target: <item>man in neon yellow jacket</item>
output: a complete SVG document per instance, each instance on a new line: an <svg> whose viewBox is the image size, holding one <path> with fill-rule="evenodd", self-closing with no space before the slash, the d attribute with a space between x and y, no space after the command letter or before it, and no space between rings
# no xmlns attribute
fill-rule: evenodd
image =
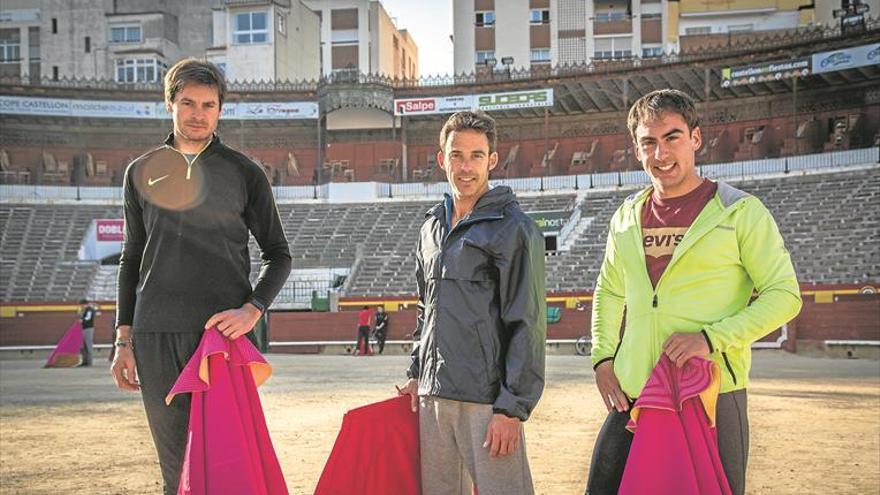
<svg viewBox="0 0 880 495"><path fill-rule="evenodd" d="M703 142L697 112L689 96L675 90L658 90L641 97L630 110L628 124L637 156L653 185L625 200L611 220L604 260L596 283L592 312L592 356L597 386L609 412L595 445L587 488L587 494L617 493L633 434L625 429L630 404L637 398L661 354L666 353L679 367L692 357L705 357L718 363L723 373L717 413L719 452L732 492L744 494L748 446L747 391L752 343L794 318L801 308L800 290L792 263L773 218L759 199L728 185L700 178L695 167L695 153ZM619 332L626 309L626 328ZM749 304L754 291L758 297Z"/></svg>

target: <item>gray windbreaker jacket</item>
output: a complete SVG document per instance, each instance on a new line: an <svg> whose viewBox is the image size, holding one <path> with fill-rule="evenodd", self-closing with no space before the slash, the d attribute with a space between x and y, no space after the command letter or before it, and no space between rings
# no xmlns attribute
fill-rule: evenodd
<svg viewBox="0 0 880 495"><path fill-rule="evenodd" d="M407 376L419 379L419 394L469 402L492 404L495 412L526 420L537 403L544 388L546 320L544 245L543 237L534 221L524 214L510 188L501 186L491 189L479 199L473 211L465 217L450 231L447 226L445 201L429 210L421 230L417 253L418 315L412 360Z"/></svg>

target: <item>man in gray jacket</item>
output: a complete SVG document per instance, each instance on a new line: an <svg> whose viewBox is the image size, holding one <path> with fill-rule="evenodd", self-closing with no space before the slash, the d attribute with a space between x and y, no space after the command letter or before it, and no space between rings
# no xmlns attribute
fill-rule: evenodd
<svg viewBox="0 0 880 495"><path fill-rule="evenodd" d="M481 495L534 493L525 447L522 422L526 421L543 392L546 330L544 242L537 225L522 211L509 187L489 188L488 176L497 163L495 120L482 112L459 112L450 117L441 131L438 164L445 172L453 194L427 212L421 231L417 252L418 316L412 360L401 394L409 394L420 417L420 450L423 495L471 494L475 482Z"/></svg>

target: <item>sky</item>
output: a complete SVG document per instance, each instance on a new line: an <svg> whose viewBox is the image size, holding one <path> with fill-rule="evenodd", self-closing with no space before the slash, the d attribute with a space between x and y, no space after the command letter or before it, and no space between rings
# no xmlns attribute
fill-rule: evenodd
<svg viewBox="0 0 880 495"><path fill-rule="evenodd" d="M444 75L453 73L453 46L449 36L453 34L452 19L452 0L381 0L382 5L389 14L396 22L398 29L406 29L415 40L418 48L419 64L419 73L421 77L440 74Z"/></svg>

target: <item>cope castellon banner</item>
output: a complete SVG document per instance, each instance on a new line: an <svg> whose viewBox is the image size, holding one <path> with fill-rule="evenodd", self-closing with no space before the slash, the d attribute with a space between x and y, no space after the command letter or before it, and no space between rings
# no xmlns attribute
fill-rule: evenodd
<svg viewBox="0 0 880 495"><path fill-rule="evenodd" d="M400 99L394 99L394 112L395 116L453 113L458 111L479 109L487 111L496 110L506 110L524 108L537 108L553 106L553 88L511 92L468 95Z"/></svg>

